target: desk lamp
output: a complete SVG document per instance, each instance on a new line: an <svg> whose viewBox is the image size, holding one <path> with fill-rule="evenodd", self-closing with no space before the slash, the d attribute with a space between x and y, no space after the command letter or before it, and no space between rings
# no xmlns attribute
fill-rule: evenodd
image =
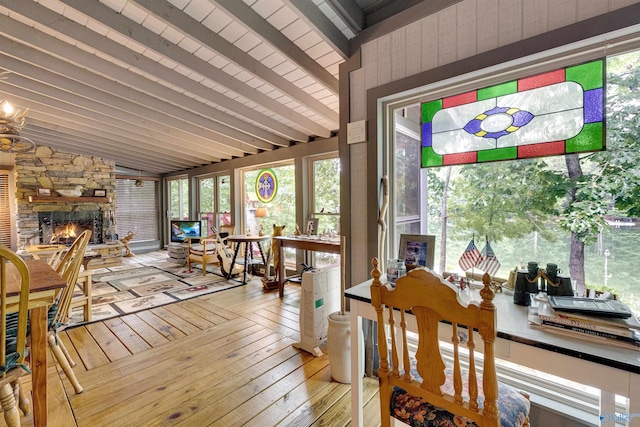
<svg viewBox="0 0 640 427"><path fill-rule="evenodd" d="M255 217L258 218L263 218L268 217L268 211L266 207L258 207L255 212ZM259 221L259 231L258 235L263 237L264 233L262 221Z"/></svg>

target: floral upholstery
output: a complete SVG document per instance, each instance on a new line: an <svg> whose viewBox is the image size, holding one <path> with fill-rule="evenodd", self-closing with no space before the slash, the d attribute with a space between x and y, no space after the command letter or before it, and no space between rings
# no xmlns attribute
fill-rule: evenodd
<svg viewBox="0 0 640 427"><path fill-rule="evenodd" d="M418 397L410 395L400 387L394 387L391 399L390 409L393 417L414 427L428 426L439 427L467 427L478 426L473 421L461 416L453 414L441 408L436 407ZM498 405L500 413L500 419L502 427L522 427L529 414L530 402L514 387L498 382ZM448 394L453 394L453 370L449 367L445 370L446 380L442 390ZM483 407L482 382L480 377L478 381L479 395L478 400L479 406ZM466 382L466 371L463 375L465 382L463 386L463 398L468 401L468 388ZM418 381L420 379L415 368L415 358L412 362L412 374Z"/></svg>

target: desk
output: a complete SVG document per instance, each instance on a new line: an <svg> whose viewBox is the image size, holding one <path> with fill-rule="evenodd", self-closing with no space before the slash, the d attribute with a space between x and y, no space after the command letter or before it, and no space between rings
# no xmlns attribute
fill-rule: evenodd
<svg viewBox="0 0 640 427"><path fill-rule="evenodd" d="M640 351L602 344L580 339L556 334L530 326L528 320L528 308L514 304L512 294L496 294L494 301L497 311L497 339L495 343L496 358L501 359L601 389L600 406L600 413L614 414L615 395L626 396L630 401L628 413L633 414L640 414ZM362 319L376 320L376 314L370 300L370 290L371 280L345 290L345 295L350 301L351 327L351 360L352 426L362 426L363 415L362 378L358 373L363 372ZM640 417L632 417L629 426L640 426ZM441 339L450 341L451 332L440 333ZM409 319L414 317L410 315L406 317L409 326L415 326L415 322ZM601 426L606 426L608 419L601 421Z"/></svg>
<svg viewBox="0 0 640 427"><path fill-rule="evenodd" d="M247 269L250 264L254 264L252 260L249 264L249 256L253 257L251 249L252 244L256 243L262 258L263 265L265 265L265 271L268 271L268 267L266 264L266 259L262 247L260 243L268 240L272 237L265 235L261 236L257 235L230 235L225 238L226 242L237 243L229 270L227 280L231 277L232 272L241 244L245 244L244 268L243 275L243 279L242 283L245 284L246 282Z"/></svg>
<svg viewBox="0 0 640 427"><path fill-rule="evenodd" d="M341 254L341 245L339 240L322 240L315 238L280 236L276 236L275 239L280 243L280 262L278 274L278 280L279 296L282 298L284 294L285 271L284 264L284 248L287 247L309 251Z"/></svg>
<svg viewBox="0 0 640 427"><path fill-rule="evenodd" d="M68 284L43 260L30 260L26 262L30 275L30 294L29 299L31 346L30 350L32 377L33 408L34 426L46 426L48 410L47 401L47 354L48 350L47 343L47 317L48 307L52 305L57 291ZM9 312L17 310L19 287L18 273L12 263L7 272L7 303Z"/></svg>

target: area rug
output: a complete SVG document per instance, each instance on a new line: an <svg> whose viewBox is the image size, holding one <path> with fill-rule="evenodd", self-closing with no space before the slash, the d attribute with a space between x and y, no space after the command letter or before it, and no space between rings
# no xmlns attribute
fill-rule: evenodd
<svg viewBox="0 0 640 427"><path fill-rule="evenodd" d="M96 270L92 278L92 322L98 321L187 299L236 287L243 284L239 281L234 279L228 280L222 276L220 270L214 267L208 267L208 274L203 277L201 269L194 267L192 271L188 271L186 267L170 261L163 260L144 264L134 263ZM69 326L75 326L85 323L81 306L72 310Z"/></svg>

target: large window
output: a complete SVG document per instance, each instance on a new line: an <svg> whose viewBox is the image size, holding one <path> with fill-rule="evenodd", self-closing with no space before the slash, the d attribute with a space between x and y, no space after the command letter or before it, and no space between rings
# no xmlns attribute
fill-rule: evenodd
<svg viewBox="0 0 640 427"><path fill-rule="evenodd" d="M219 175L215 176L198 178L198 185L199 209L200 217L204 222L203 226L204 230L203 233L210 234L212 227L231 224L230 184L230 179L229 175Z"/></svg>
<svg viewBox="0 0 640 427"><path fill-rule="evenodd" d="M436 270L463 272L457 261L471 240L482 250L487 237L501 265L495 276L507 278L510 270L523 267L531 260L543 265L555 262L571 278L576 288L610 289L635 310L640 312L640 295L635 284L636 241L640 235L640 156L637 146L640 136L640 119L637 113L638 93L635 85L640 77L640 52L607 58L606 99L606 151L581 153L506 161L438 167L420 170L420 139L409 130L420 122L413 112L420 104L404 101L402 106L390 110L386 115L393 118L393 125L388 133L390 142L386 164L387 172L392 177L390 218L394 226L389 242L397 242L401 233L431 234L436 236ZM420 100L429 100L429 93L423 93Z"/></svg>
<svg viewBox="0 0 640 427"><path fill-rule="evenodd" d="M179 177L177 178L172 178L167 181L168 185L168 191L169 209L171 213L171 219L178 220L190 220L189 205L189 182L187 177Z"/></svg>
<svg viewBox="0 0 640 427"><path fill-rule="evenodd" d="M312 203L311 212L311 216L318 219L318 234L335 234L339 233L340 211L340 159L332 155L332 157L318 159L314 158L310 159L312 173L311 178L311 187L310 191Z"/></svg>

